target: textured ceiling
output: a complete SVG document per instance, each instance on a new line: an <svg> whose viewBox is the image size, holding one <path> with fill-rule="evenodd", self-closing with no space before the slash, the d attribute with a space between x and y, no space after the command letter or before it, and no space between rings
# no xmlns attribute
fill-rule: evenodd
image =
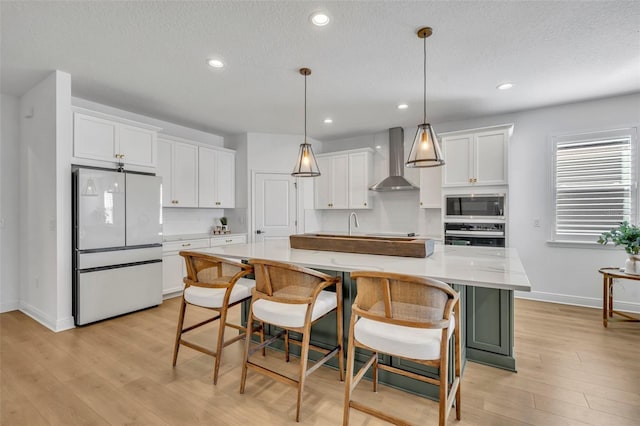
<svg viewBox="0 0 640 426"><path fill-rule="evenodd" d="M435 123L640 91L640 2L573 1L529 2L358 1L320 2L303 1L117 2L1 2L1 92L20 96L55 68L72 74L72 95L214 133L264 132L273 133L303 133L303 78L296 70L305 65L314 71L308 79L308 134L315 139L326 140L376 131L395 126L414 126L422 121L422 42L414 32L423 25L434 27L434 35L427 40L428 121ZM311 12L322 9L333 18L328 26L319 28L308 23ZM207 58L220 56L228 66L219 72L206 66ZM511 91L497 91L495 85L508 79L516 84ZM401 112L395 106L405 101L410 108ZM334 124L322 124L325 117L332 117Z"/></svg>

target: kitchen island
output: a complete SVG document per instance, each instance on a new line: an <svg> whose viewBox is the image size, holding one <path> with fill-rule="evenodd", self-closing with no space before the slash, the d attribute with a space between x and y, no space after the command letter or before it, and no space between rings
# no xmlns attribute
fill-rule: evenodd
<svg viewBox="0 0 640 426"><path fill-rule="evenodd" d="M436 245L433 255L426 258L415 258L295 249L290 248L288 239L281 239L256 243L240 244L197 250L220 256L244 260L258 258L287 262L341 276L343 280L344 310L344 322L347 330L356 291L355 281L351 279L350 272L357 270L368 270L400 273L432 278L448 283L460 293L461 299L463 362L469 360L516 372L516 365L513 348L514 316L513 291L530 291L531 287L516 250L512 248L500 248ZM437 399L437 387L432 388L426 384L381 371L380 381ZM315 326L312 338L314 344L328 347L335 338L335 319L327 317ZM381 357L380 361L396 367L437 377L437 370L386 355ZM356 360L364 361L367 356L356 354Z"/></svg>

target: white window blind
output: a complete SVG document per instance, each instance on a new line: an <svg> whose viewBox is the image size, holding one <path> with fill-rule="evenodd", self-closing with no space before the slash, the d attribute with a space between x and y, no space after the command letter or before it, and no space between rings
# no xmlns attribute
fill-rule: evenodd
<svg viewBox="0 0 640 426"><path fill-rule="evenodd" d="M600 234L613 228L623 221L635 222L636 208L636 164L635 129L621 130L559 137L555 138L554 191L555 214L554 241L588 241L595 242Z"/></svg>

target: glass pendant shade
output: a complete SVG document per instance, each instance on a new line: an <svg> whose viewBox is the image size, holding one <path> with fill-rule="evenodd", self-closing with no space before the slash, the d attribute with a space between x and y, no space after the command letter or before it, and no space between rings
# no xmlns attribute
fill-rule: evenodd
<svg viewBox="0 0 640 426"><path fill-rule="evenodd" d="M316 177L321 175L311 144L304 142L300 146L298 157L292 175L296 177Z"/></svg>
<svg viewBox="0 0 640 426"><path fill-rule="evenodd" d="M433 167L440 166L445 164L438 142L436 134L432 126L428 123L419 125L416 132L408 159L406 163L406 167Z"/></svg>

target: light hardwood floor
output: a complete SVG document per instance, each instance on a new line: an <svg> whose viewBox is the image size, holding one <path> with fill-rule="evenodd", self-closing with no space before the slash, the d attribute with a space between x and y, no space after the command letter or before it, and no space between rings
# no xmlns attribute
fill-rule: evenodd
<svg viewBox="0 0 640 426"><path fill-rule="evenodd" d="M249 374L245 395L239 395L239 384L242 342L225 348L218 385L213 387L211 380L213 359L185 347L181 348L177 366L172 369L171 362L179 299L170 299L158 307L96 324L55 334L17 311L0 315L0 425L144 424L149 425L295 425L295 389L257 374ZM518 374L468 362L462 378L462 420L458 423L452 415L449 425L640 425L640 323L614 323L603 329L600 310L521 300L515 300L515 337ZM303 401L301 425L341 425L344 387L335 370L322 367L308 378ZM356 392L355 399L379 405L417 424L437 425L438 408L435 402L382 386L377 394L372 393L369 382L363 381ZM351 424L373 426L383 423L352 409ZM210 330L199 333L197 339L213 344ZM266 362L277 360L279 353L268 353ZM203 315L196 311L191 320Z"/></svg>

